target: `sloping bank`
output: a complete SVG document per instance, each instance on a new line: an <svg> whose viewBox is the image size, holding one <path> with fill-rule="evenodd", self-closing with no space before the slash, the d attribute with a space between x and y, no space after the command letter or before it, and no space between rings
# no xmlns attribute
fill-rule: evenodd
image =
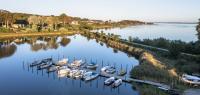
<svg viewBox="0 0 200 95"><path fill-rule="evenodd" d="M103 33L94 32L90 32L84 31L86 32L81 32L81 34L89 39L95 39L106 44L106 45L124 52L135 57L139 60L140 65L137 66L132 69L131 73L131 77L133 78L146 80L150 80L156 82L164 83L170 85L175 82L176 82L176 85L179 81L178 80L178 76L175 69L168 66L164 63L159 60L149 51L139 48L134 47L122 42L116 37L113 37L116 35L106 35ZM173 85L174 87L174 84Z"/></svg>

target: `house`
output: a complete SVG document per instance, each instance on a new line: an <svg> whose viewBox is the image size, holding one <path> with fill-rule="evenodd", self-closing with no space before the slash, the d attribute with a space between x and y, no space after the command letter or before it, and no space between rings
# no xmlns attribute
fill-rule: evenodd
<svg viewBox="0 0 200 95"><path fill-rule="evenodd" d="M196 85L200 85L200 78L196 76L189 75L185 74L183 74L182 77L182 79L184 82Z"/></svg>
<svg viewBox="0 0 200 95"><path fill-rule="evenodd" d="M21 28L25 27L29 24L28 21L24 20L16 20L12 26L14 28Z"/></svg>
<svg viewBox="0 0 200 95"><path fill-rule="evenodd" d="M74 25L79 25L79 22L77 21L72 21L71 24Z"/></svg>

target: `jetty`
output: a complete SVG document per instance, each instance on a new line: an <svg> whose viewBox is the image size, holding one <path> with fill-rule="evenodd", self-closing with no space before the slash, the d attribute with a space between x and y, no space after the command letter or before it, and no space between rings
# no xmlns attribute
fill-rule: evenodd
<svg viewBox="0 0 200 95"><path fill-rule="evenodd" d="M131 83L134 82L139 83L146 84L158 87L160 89L167 91L171 89L172 88L168 85L164 84L151 81L147 80L134 79L129 77L128 78L123 76L118 76L114 74L109 74L104 72L100 72L99 76L100 75L102 77L110 78L111 77L115 77L117 79L122 79L123 82Z"/></svg>

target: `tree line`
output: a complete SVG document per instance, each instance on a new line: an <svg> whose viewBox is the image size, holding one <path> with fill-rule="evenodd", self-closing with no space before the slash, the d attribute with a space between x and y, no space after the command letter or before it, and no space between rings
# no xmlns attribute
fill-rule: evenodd
<svg viewBox="0 0 200 95"><path fill-rule="evenodd" d="M145 24L145 23L140 21L134 20L124 20L117 22L112 21L110 20L106 21L98 20L91 20L91 19L75 17L69 16L64 13L58 16L51 15L49 16L45 16L32 14L20 13L12 13L8 11L4 10L0 10L0 31L10 31L14 29L23 29L27 31L39 31L37 32L46 31L56 31L60 29L65 30L85 30L83 29L89 30L107 27L112 27L124 25L132 25Z"/></svg>

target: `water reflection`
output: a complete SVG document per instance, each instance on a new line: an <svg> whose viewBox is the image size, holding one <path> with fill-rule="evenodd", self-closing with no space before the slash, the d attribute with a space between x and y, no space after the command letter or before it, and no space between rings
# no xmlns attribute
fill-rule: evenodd
<svg viewBox="0 0 200 95"><path fill-rule="evenodd" d="M0 49L0 58L8 57L14 54L17 48L16 44L17 45L25 44L25 43L29 44L32 51L36 52L40 50L56 49L60 46L65 47L70 43L70 39L66 37L60 37L55 36L51 37L32 37L30 38L26 37L14 39L9 39L1 40ZM61 39L60 40L60 41L57 40Z"/></svg>
<svg viewBox="0 0 200 95"><path fill-rule="evenodd" d="M8 57L13 55L15 52L17 48L15 44L10 44L8 45L4 45L0 47L0 58Z"/></svg>

